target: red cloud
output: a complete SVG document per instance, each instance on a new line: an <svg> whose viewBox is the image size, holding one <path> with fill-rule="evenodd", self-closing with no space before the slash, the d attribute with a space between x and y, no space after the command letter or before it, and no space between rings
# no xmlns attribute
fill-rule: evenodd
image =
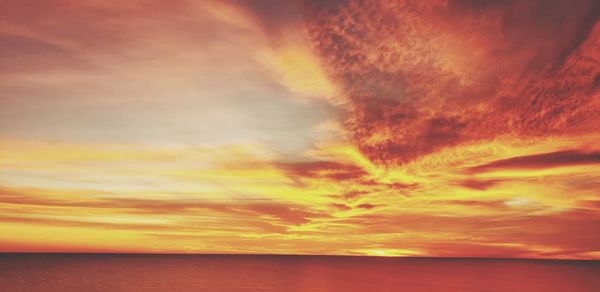
<svg viewBox="0 0 600 292"><path fill-rule="evenodd" d="M600 37L600 29L597 25L599 6L597 1L558 2L536 1L440 1L374 1L322 2L306 1L303 6L309 31L315 47L331 76L343 90L352 108L346 120L355 144L373 161L383 164L401 164L446 147L468 142L489 140L504 135L535 138L551 135L570 135L597 131L600 109L597 101L600 66L598 44Z"/></svg>
<svg viewBox="0 0 600 292"><path fill-rule="evenodd" d="M600 163L600 152L583 152L572 150L564 151L517 157L510 158L496 161L486 164L474 167L469 169L469 172L480 172L501 169L535 169L577 165L588 164L595 164Z"/></svg>

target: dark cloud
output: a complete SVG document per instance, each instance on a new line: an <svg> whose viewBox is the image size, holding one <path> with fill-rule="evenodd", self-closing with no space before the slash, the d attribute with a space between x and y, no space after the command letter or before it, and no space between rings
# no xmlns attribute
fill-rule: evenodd
<svg viewBox="0 0 600 292"><path fill-rule="evenodd" d="M468 170L470 172L482 172L501 169L540 169L564 166L568 166L588 164L595 164L600 163L600 152L582 152L573 150L564 151L516 157L495 161L484 165L473 167Z"/></svg>
<svg viewBox="0 0 600 292"><path fill-rule="evenodd" d="M332 161L312 161L310 162L282 162L275 164L277 166L294 179L303 178L322 178L337 181L343 181L360 178L368 174L360 167L354 165L341 163Z"/></svg>
<svg viewBox="0 0 600 292"><path fill-rule="evenodd" d="M350 191L341 195L344 199L349 200L353 200L365 195L367 195L371 192L367 191Z"/></svg>
<svg viewBox="0 0 600 292"><path fill-rule="evenodd" d="M462 17L466 14L481 15L498 15L502 31L505 36L510 42L501 50L526 52L531 55L525 67L532 69L540 69L548 65L560 66L565 59L585 41L600 16L600 1L594 0L581 0L569 1L553 0L495 1L451 0L448 4L451 13L458 18Z"/></svg>
<svg viewBox="0 0 600 292"><path fill-rule="evenodd" d="M481 180L471 179L467 179L462 181L461 182L460 180L459 185L472 189L479 190L485 190L490 188L497 184L503 182L500 180Z"/></svg>
<svg viewBox="0 0 600 292"><path fill-rule="evenodd" d="M351 207L345 204L342 204L334 203L330 205L335 209L342 211L347 211L352 209Z"/></svg>
<svg viewBox="0 0 600 292"><path fill-rule="evenodd" d="M366 203L362 203L364 204L360 204L356 206L357 208L369 210L373 209L379 206L377 205Z"/></svg>
<svg viewBox="0 0 600 292"><path fill-rule="evenodd" d="M574 3L562 1L451 1L447 6L434 1L373 1L347 1L323 4L307 1L302 6L307 26L315 48L331 77L342 89L352 108L345 121L358 148L372 160L381 164L401 164L444 148L468 142L488 140L507 134L519 137L538 137L550 135L566 135L596 131L592 126L598 119L599 107L594 101L595 78L599 71L598 44L600 29L596 29L600 1L578 1Z"/></svg>

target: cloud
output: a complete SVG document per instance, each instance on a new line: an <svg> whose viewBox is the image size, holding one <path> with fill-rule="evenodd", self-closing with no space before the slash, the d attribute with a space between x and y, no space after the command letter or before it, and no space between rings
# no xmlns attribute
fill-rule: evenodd
<svg viewBox="0 0 600 292"><path fill-rule="evenodd" d="M203 229L228 230L258 229L267 232L285 233L288 227L307 223L314 219L330 217L327 213L311 210L307 206L288 204L265 200L233 200L217 201L213 200L153 199L131 198L106 198L84 199L86 194L79 194L70 199L58 197L51 192L32 189L0 189L0 204L12 207L0 221L7 223L23 223L68 226L99 227L111 229L152 230L197 230L191 227L191 221L203 222ZM186 216L191 218L178 219L159 223L146 222L143 218L151 218L156 216L180 218ZM69 216L71 211L76 212L88 212L107 215L100 216L96 219L77 216ZM235 221L235 225L228 228L221 226L220 220ZM130 223L128 218L118 219L124 215L140 219ZM115 219L108 221L111 213L116 214ZM47 210L43 213L35 212L41 208ZM59 211L67 209L71 210L63 214ZM26 212L28 206L33 209ZM204 215L198 216L198 211Z"/></svg>
<svg viewBox="0 0 600 292"><path fill-rule="evenodd" d="M461 185L468 188L479 190L485 190L492 187L497 184L502 182L500 181L502 180L482 180L469 179L459 182L460 186Z"/></svg>
<svg viewBox="0 0 600 292"><path fill-rule="evenodd" d="M591 164L600 164L600 152L583 152L575 150L566 150L564 151L516 157L494 161L490 163L470 168L468 172L474 173L504 169L540 169L567 166L571 166Z"/></svg>
<svg viewBox="0 0 600 292"><path fill-rule="evenodd" d="M355 1L132 1L124 2L52 0L15 2L0 10L0 51L10 57L3 59L1 122L11 126L0 130L0 232L1 248L15 250L15 246L55 250L62 246L72 250L334 254L588 258L598 256L597 216L599 175L600 73L598 1L473 1L469 0L395 1L377 0Z"/></svg>
<svg viewBox="0 0 600 292"><path fill-rule="evenodd" d="M496 2L451 1L446 5L437 1L356 1L321 4L306 0L303 6L309 33L326 69L352 105L346 121L356 144L370 159L380 164L400 165L445 148L467 143L490 140L508 135L520 138L533 139L548 135L571 135L593 130L592 125L597 119L598 105L594 100L597 95L594 78L599 70L595 45L600 37L600 28L596 25L598 17L597 1L578 1L576 5L556 2L552 5L544 1L520 1Z"/></svg>
<svg viewBox="0 0 600 292"><path fill-rule="evenodd" d="M247 11L257 22L261 23L261 27L271 36L275 39L282 38L282 33L291 27L303 24L302 23L302 16L299 5L295 2L291 1L266 0L243 0L234 2Z"/></svg>
<svg viewBox="0 0 600 292"><path fill-rule="evenodd" d="M369 210L373 209L379 206L367 203L364 203L362 204L357 205L357 209L358 208Z"/></svg>
<svg viewBox="0 0 600 292"><path fill-rule="evenodd" d="M307 178L322 178L337 181L343 181L355 179L358 179L367 175L367 172L358 166L331 161L314 161L312 162L304 162L278 163L277 165L292 177Z"/></svg>
<svg viewBox="0 0 600 292"><path fill-rule="evenodd" d="M310 131L335 115L335 109L324 100L303 98L314 93L326 92L327 81L310 54L299 44L279 48L272 44L257 21L241 7L224 1L181 1L175 4L164 1L133 1L107 4L101 1L85 1L52 0L42 3L31 1L1 3L6 9L1 9L0 52L7 56L0 61L3 73L0 79L1 96L0 123L12 124L0 130L0 138L85 143L189 145L222 145L254 142L272 145L285 154L301 153L326 134ZM298 76L310 76L303 80L296 80Z"/></svg>

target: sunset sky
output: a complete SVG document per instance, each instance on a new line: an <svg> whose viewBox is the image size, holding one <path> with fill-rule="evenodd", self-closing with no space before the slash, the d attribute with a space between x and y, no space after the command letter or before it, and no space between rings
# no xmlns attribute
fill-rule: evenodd
<svg viewBox="0 0 600 292"><path fill-rule="evenodd" d="M430 0L300 1L260 0L218 1L114 0L0 0L0 251L311 254L460 257L510 257L600 259L600 0Z"/></svg>

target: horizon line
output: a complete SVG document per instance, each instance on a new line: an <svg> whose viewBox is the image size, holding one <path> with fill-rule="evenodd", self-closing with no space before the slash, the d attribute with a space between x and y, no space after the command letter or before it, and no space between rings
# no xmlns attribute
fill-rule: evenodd
<svg viewBox="0 0 600 292"><path fill-rule="evenodd" d="M391 255L387 256L361 255L331 254L270 254L266 253L262 254L258 253L188 253L166 252L62 252L42 251L44 252L32 251L8 252L0 251L0 256L5 255L100 255L132 255L173 256L248 256L275 257L279 256L284 257L312 257L361 258L382 258L416 260L505 260L510 261L514 260L521 261L560 261L583 262L600 262L600 259L587 259L565 258L538 258L516 257L494 257L462 256L453 257L453 256L444 257L426 256L395 256Z"/></svg>

